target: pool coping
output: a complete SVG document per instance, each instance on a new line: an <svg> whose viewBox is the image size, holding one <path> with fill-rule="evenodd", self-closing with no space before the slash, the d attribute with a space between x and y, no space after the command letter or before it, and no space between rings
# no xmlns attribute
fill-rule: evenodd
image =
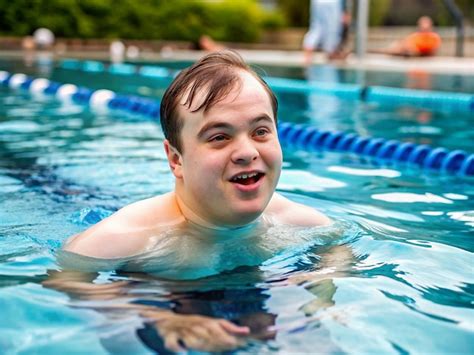
<svg viewBox="0 0 474 355"><path fill-rule="evenodd" d="M329 64L342 69L373 71L385 71L396 72L419 71L436 74L474 75L474 59L469 57L443 57L439 56L418 58L410 58L396 57L380 54L368 54L363 58L358 58L352 53L345 61L328 61L323 53L315 53L313 65ZM303 67L304 60L302 51L264 50L247 50L239 49L238 52L250 63L260 65L282 65L292 67ZM102 60L110 61L109 52L69 51L65 53L9 51L3 50L0 54L0 59L29 59L37 57L46 56L56 59L70 58ZM203 51L187 50L170 50L165 52L157 53L144 52L136 61L143 63L157 63L165 61L194 61L207 53Z"/></svg>

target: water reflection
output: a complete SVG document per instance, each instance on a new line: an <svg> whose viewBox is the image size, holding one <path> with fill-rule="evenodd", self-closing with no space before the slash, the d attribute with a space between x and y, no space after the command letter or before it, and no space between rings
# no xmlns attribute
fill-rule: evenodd
<svg viewBox="0 0 474 355"><path fill-rule="evenodd" d="M288 334L304 331L321 320L317 313L334 306L337 287L333 279L346 277L353 262L353 255L346 246L314 249L309 270L300 265L299 270L288 274L278 274L277 270L271 268L243 267L214 276L190 281L176 281L161 279L148 274L116 272L112 273L89 273L51 270L42 284L47 287L67 293L70 298L70 305L76 308L92 309L107 316L108 320L98 330L104 329L121 319L128 318L127 336L111 337L107 331L101 341L105 348L112 351L117 349L117 343L122 344L122 349L130 349L130 345L123 344L121 338L130 341L130 331L134 329L136 333L135 343L139 340L149 348L160 353L166 353L171 350L197 349L203 351L222 351L237 348L264 347L276 340L277 334ZM277 301L278 307L272 306L271 300L279 297L280 291L285 291L287 304ZM131 325L137 316L144 319L144 323ZM282 304L289 308L291 317L287 318L287 312L281 309ZM320 265L315 271L314 265ZM277 320L281 316L283 323ZM281 263L277 263L278 267L282 268ZM286 292L292 290L291 296ZM307 252L306 257L313 253Z"/></svg>

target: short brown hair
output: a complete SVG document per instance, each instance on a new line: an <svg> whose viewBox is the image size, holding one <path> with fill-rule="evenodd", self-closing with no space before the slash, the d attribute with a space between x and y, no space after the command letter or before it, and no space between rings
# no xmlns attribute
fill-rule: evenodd
<svg viewBox="0 0 474 355"><path fill-rule="evenodd" d="M242 85L238 73L240 69L248 72L254 76L262 85L265 90L269 95L276 124L277 116L278 103L275 95L264 80L253 70L247 65L239 54L231 50L224 50L222 51L210 53L199 60L190 67L181 71L168 88L165 93L161 102L160 113L160 122L166 139L180 152L182 152L182 146L180 138L180 134L183 124L183 118L178 116L178 105L183 96L187 92L187 97L184 105L190 108L197 92L205 88L207 89L207 95L202 103L195 109L191 112L196 112L202 109L206 112L217 103L222 100L235 88Z"/></svg>

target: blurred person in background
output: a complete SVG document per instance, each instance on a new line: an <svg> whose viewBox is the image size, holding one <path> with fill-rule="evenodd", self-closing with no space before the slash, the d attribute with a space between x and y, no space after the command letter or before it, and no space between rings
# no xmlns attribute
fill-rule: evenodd
<svg viewBox="0 0 474 355"><path fill-rule="evenodd" d="M191 48L195 50L201 50L211 52L223 50L225 49L225 46L215 41L211 36L204 34L199 37L197 41L196 41L191 44Z"/></svg>
<svg viewBox="0 0 474 355"><path fill-rule="evenodd" d="M125 54L126 48L124 44L124 43L119 40L114 40L114 41L110 43L109 49L109 53L111 61L115 63L119 63L123 62Z"/></svg>
<svg viewBox="0 0 474 355"><path fill-rule="evenodd" d="M310 11L310 27L303 40L304 60L305 65L309 65L312 63L314 50L321 48L324 52L328 54L328 59L343 59L349 54L342 49L348 30L351 19L349 8L349 1L337 0L311 0Z"/></svg>
<svg viewBox="0 0 474 355"><path fill-rule="evenodd" d="M34 31L33 36L35 47L38 49L51 49L54 44L55 40L55 37L52 31L46 28L38 28L38 29Z"/></svg>
<svg viewBox="0 0 474 355"><path fill-rule="evenodd" d="M391 44L387 49L370 51L373 53L378 53L391 55L411 57L424 56L434 56L441 45L441 37L433 30L433 22L431 18L427 16L423 16L418 19L417 24L418 28L417 31L410 34L404 38Z"/></svg>

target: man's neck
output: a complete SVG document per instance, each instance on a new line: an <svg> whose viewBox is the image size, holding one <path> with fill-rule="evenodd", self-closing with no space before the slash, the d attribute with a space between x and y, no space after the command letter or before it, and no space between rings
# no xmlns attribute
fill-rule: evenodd
<svg viewBox="0 0 474 355"><path fill-rule="evenodd" d="M250 223L244 225L238 226L232 226L218 225L215 223L209 221L196 213L175 193L175 197L177 205L186 221L191 225L196 227L200 229L206 230L212 234L220 234L223 232L225 233L230 231L235 232L241 231L244 232L249 232L261 224L262 218L260 217Z"/></svg>

